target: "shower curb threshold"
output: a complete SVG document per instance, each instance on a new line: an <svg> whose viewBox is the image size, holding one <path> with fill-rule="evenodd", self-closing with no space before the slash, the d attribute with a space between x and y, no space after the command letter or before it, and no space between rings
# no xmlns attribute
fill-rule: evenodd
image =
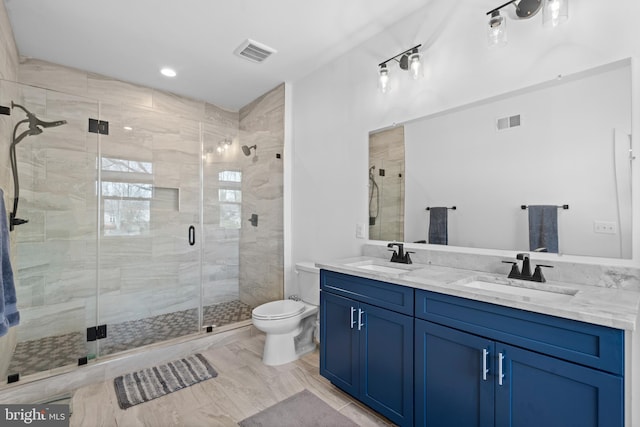
<svg viewBox="0 0 640 427"><path fill-rule="evenodd" d="M65 367L27 376L19 382L10 384L4 381L0 384L0 404L27 404L45 400L51 397L74 391L81 387L114 378L127 373L187 356L193 353L224 345L234 341L261 333L251 326L251 319L235 325L231 325L217 329L212 333L192 335L148 345L144 347L106 356L96 361L83 366L71 368Z"/></svg>

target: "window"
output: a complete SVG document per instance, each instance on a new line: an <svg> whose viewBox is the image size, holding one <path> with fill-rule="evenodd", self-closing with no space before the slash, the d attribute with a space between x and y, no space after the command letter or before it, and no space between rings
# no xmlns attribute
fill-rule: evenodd
<svg viewBox="0 0 640 427"><path fill-rule="evenodd" d="M148 162L141 162L132 160L109 158L102 158L101 164L102 172L102 183L101 187L103 218L103 236L131 236L147 234L150 228L151 214L151 200L153 196L152 173L152 164Z"/></svg>
<svg viewBox="0 0 640 427"><path fill-rule="evenodd" d="M218 176L220 187L218 190L219 212L219 223L220 227L230 229L241 229L241 206L242 198L241 183L242 173L239 171L221 171Z"/></svg>

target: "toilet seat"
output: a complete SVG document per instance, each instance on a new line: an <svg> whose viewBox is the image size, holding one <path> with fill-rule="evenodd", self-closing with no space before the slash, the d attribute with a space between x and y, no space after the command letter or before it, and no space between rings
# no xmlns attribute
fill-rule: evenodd
<svg viewBox="0 0 640 427"><path fill-rule="evenodd" d="M265 320L275 320L291 318L300 314L305 310L305 306L303 302L292 300L281 300L277 301L269 302L259 306L252 310L252 317L256 319Z"/></svg>

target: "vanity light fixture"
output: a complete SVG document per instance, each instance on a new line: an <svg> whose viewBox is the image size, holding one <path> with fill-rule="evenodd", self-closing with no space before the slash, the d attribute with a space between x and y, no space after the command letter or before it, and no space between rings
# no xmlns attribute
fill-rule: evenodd
<svg viewBox="0 0 640 427"><path fill-rule="evenodd" d="M378 84L379 90L383 93L385 93L390 89L389 84L389 71L386 64L381 64L379 67L379 75Z"/></svg>
<svg viewBox="0 0 640 427"><path fill-rule="evenodd" d="M549 27L553 27L557 26L568 19L568 0L511 0L489 11L485 14L490 16L487 29L488 42L490 47L501 45L505 44L507 39L506 30L506 17L499 14L503 7L513 4L517 10L515 14L518 19L528 19L536 15L543 8L543 25Z"/></svg>
<svg viewBox="0 0 640 427"><path fill-rule="evenodd" d="M488 42L490 47L498 46L506 44L507 40L506 25L506 18L500 15L500 10L492 10L487 31Z"/></svg>
<svg viewBox="0 0 640 427"><path fill-rule="evenodd" d="M414 79L418 79L422 77L423 70L422 69L421 55L419 51L421 44L419 44L396 55L378 64L379 69L378 70L378 87L381 92L384 93L388 92L390 88L389 83L389 68L388 63L392 61L398 62L400 69L410 72L411 77Z"/></svg>
<svg viewBox="0 0 640 427"><path fill-rule="evenodd" d="M216 150L219 154L221 154L226 151L231 144L232 144L232 140L228 139L225 138L224 140L219 142L217 147Z"/></svg>
<svg viewBox="0 0 640 427"><path fill-rule="evenodd" d="M568 19L568 0L544 0L543 17L543 25L549 27L555 27L559 25Z"/></svg>

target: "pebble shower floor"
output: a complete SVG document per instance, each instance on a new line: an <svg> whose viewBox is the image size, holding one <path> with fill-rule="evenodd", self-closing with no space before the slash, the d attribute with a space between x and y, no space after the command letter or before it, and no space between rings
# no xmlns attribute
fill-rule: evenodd
<svg viewBox="0 0 640 427"><path fill-rule="evenodd" d="M106 355L128 350L194 333L194 327L197 323L197 309L190 309L137 320L108 325L108 337L100 341L100 355ZM86 356L86 337L83 333L77 332L18 343L15 350L9 367L8 374L19 373L21 377L59 367L78 363L78 358ZM213 325L218 327L250 319L253 308L237 300L204 307L203 326Z"/></svg>

